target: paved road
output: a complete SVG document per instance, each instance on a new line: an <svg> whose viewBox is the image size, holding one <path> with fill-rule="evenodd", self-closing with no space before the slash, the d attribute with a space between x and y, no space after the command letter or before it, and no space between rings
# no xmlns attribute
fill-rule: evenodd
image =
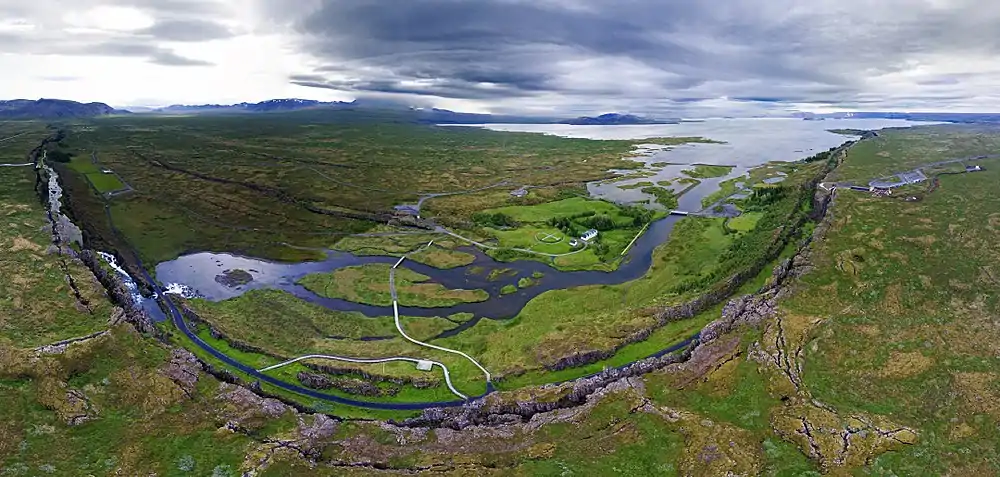
<svg viewBox="0 0 1000 477"><path fill-rule="evenodd" d="M29 133L27 132L23 132L25 133L17 134L17 135L1 139L0 138L0 142L3 142L14 139L18 137L24 136L25 135Z"/></svg>
<svg viewBox="0 0 1000 477"><path fill-rule="evenodd" d="M905 181L901 182L897 185L893 184L892 189L901 185L907 185L929 179L921 170L927 168L951 164L978 161L989 159L1000 158L1000 154L994 154L992 155L982 155L963 158L945 160L924 164L910 170L891 174L888 176L873 180L872 182L890 179L894 177L900 177L902 180L904 174L919 173L923 178L917 182ZM829 190L828 187L832 186L860 191L870 191L871 185L867 186L859 186L853 183L844 182L828 184L826 183L820 184L823 188Z"/></svg>
<svg viewBox="0 0 1000 477"><path fill-rule="evenodd" d="M389 403L363 401L322 393L316 390L290 383L262 373L256 369L244 364L209 345L192 331L180 311L160 284L150 275L137 256L138 268L146 281L154 288L153 292L163 300L163 304L167 307L172 322L177 329L199 348L225 364L246 374L252 379L256 379L287 391L299 394L322 401L371 409L408 411L442 407L454 407L464 405L467 400L429 402ZM110 213L110 208L106 206L105 211L113 232L124 241L124 236L116 226ZM477 399L496 391L490 382L487 387L486 393L471 398Z"/></svg>

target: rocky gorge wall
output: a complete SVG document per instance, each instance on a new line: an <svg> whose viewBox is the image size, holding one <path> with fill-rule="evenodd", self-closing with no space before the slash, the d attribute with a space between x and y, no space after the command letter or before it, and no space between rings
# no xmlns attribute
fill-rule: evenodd
<svg viewBox="0 0 1000 477"><path fill-rule="evenodd" d="M583 366L610 358L626 346L646 340L654 332L672 322L692 318L729 298L744 285L759 275L767 265L777 259L785 248L789 245L805 223L810 220L817 222L826 214L827 201L815 193L818 183L833 170L854 142L848 142L830 154L826 168L810 181L800 186L800 205L807 201L812 201L812 213L806 215L798 213L798 208L788 216L787 221L793 225L783 229L781 234L772 242L765 254L750 266L734 274L693 299L681 304L664 308L657 313L655 324L627 336L615 347L608 349L583 351L562 358L553 364L545 366L547 370L554 371Z"/></svg>
<svg viewBox="0 0 1000 477"><path fill-rule="evenodd" d="M415 428L446 428L460 430L475 426L500 426L526 423L543 414L586 404L594 396L611 387L626 385L628 380L673 365L707 359L703 356L718 352L712 348L723 336L744 326L757 326L774 314L779 300L791 293L794 279L810 270L810 246L814 240L823 236L830 226L829 211L836 194L821 190L817 186L844 158L851 143L832 154L824 171L805 186L814 191L811 197L813 208L809 217L801 217L801 223L810 218L818 223L811 235L801 240L794 255L775 266L768 282L756 293L730 299L723 309L720 318L706 325L690 345L680 351L662 356L644 359L620 368L608 369L595 375L560 384L543 386L528 392L495 393L457 408L437 408L425 410L421 416L403 421L401 426ZM744 274L737 274L718 290L711 292L683 305L666 309L660 314L660 320L682 319L691 317L710 306L713 300L724 300L728 295L720 297L721 291L731 288L731 294L748 279ZM779 253L786 245L771 247ZM598 354L579 355L591 359ZM643 332L632 336L632 340L641 336ZM793 235L788 235L785 240L790 241ZM739 285L735 285L740 279L745 280Z"/></svg>
<svg viewBox="0 0 1000 477"><path fill-rule="evenodd" d="M52 197L53 189L52 181L59 185L55 190L62 191L62 178L53 170L44 164L46 147L51 143L57 143L65 137L65 131L60 129L44 139L29 155L30 160L35 163L36 178L35 189L40 201L45 205L52 228L52 235L56 253L60 254L67 280L77 299L83 301L74 279L65 263L70 260L79 260L103 286L111 302L123 311L112 319L112 323L120 320L130 323L141 332L155 334L156 329L148 315L135 301L121 277L105 269L93 250L86 248L86 242L82 246L75 240L67 237L80 233L72 234L65 232L67 228L77 229L74 223L60 213L64 208L61 198L57 199ZM55 211L60 211L58 219Z"/></svg>

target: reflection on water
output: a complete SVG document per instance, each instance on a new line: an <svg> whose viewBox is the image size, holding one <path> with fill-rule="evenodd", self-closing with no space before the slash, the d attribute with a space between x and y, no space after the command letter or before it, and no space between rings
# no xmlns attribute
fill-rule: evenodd
<svg viewBox="0 0 1000 477"><path fill-rule="evenodd" d="M613 272L591 271L560 271L545 263L534 261L497 262L477 249L465 249L477 257L471 265L443 270L410 261L403 263L408 268L431 277L432 281L453 289L483 289L490 293L491 299L485 302L461 304L445 308L400 307L401 314L408 316L445 316L457 313L471 313L478 317L501 319L513 317L533 298L547 291L594 284L619 284L642 277L650 267L653 250L667 239L679 217L671 216L653 223L642 237L637 240L618 269ZM308 301L339 311L358 311L370 317L392 316L392 307L374 306L321 297L296 284L297 280L310 273L329 272L343 267L373 263L394 264L399 258L388 257L357 256L344 252L330 252L325 260L299 263L279 263L229 254L207 252L188 255L156 266L156 277L162 282L186 286L199 296L212 301L219 301L239 296L251 289L271 288L283 290ZM246 270L254 279L244 286L228 287L215 280L216 276L229 269ZM544 276L535 285L501 297L500 290L504 285L516 285L521 277L531 277L538 272ZM494 280L489 279L490 271L503 269L513 270Z"/></svg>
<svg viewBox="0 0 1000 477"><path fill-rule="evenodd" d="M630 159L645 163L650 177L628 179L618 182L590 183L587 188L592 196L623 204L651 201L655 202L655 197L642 193L640 189L622 189L619 187L644 182L656 183L683 177L681 171L690 168L692 164L727 165L735 167L726 177L706 180L690 193L699 196L698 200L690 199L679 208L686 211L700 211L700 198L713 192L722 181L741 176L753 167L772 161L795 161L840 145L847 141L859 137L830 133L828 129L847 129L870 130L891 127L908 127L928 123L883 119L852 119L817 121L805 121L798 119L754 119L710 119L700 122L658 125L591 126L531 124L490 124L478 126L500 131L535 132L570 137L596 139L639 139L657 137L702 137L724 142L724 144L685 144L659 150L643 146L637 147L636 154L642 154ZM652 166L663 163L671 163L666 166Z"/></svg>
<svg viewBox="0 0 1000 477"><path fill-rule="evenodd" d="M899 120L835 120L820 122L789 119L713 119L702 122L664 125L616 126L528 125L481 125L495 130L533 132L599 139L635 139L669 136L699 136L727 142L723 144L690 144L667 148L653 144L638 148L638 152L646 155L633 159L646 163L651 177L626 179L616 183L596 183L588 185L592 195L623 203L643 201L651 198L638 189L621 189L622 185L673 180L692 164L731 165L734 169L724 177L706 179L678 199L681 211L700 211L702 199L718 189L721 181L742 176L752 167L771 161L793 161L840 145L852 137L829 133L827 129L877 129L922 124ZM413 262L406 262L407 267L430 277L432 281L454 289L484 289L490 293L491 300L433 309L400 307L401 314L411 316L445 316L457 313L472 313L477 317L460 328L472 327L480 318L503 319L515 317L530 300L545 292L586 285L617 284L641 278L650 268L653 250L666 241L679 217L673 216L654 222L645 234L638 239L619 268L613 272L587 271L563 272L537 261L497 262L477 249L466 249L476 256L475 263L445 271ZM270 288L283 290L303 299L334 310L357 311L372 317L392 315L391 307L372 306L321 297L296 284L297 280L310 273L329 272L343 267L372 263L396 263L398 257L362 257L343 252L329 252L326 260L291 264L272 262L229 254L209 253L191 254L156 266L159 281L171 284L171 290L216 301L237 297L251 289ZM501 297L500 288L537 273L543 274L537 285ZM227 270L244 270L254 278L246 284L228 287L225 280L216 280ZM491 281L488 277L491 270L510 269L515 272ZM668 186L677 192L688 185L675 183Z"/></svg>

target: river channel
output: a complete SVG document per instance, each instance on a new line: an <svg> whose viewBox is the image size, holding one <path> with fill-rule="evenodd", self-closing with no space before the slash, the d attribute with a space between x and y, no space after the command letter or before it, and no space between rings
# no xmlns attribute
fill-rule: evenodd
<svg viewBox="0 0 1000 477"><path fill-rule="evenodd" d="M748 169L772 160L797 160L857 138L829 133L826 128L878 129L886 127L908 127L917 123L894 120L781 121L773 120L718 120L704 123L631 127L617 126L484 125L494 129L539 132L575 137L610 138L637 138L661 136L702 136L725 141L727 144L694 144L652 152L634 159L645 163L655 176L650 181L675 174L679 164L715 164L736 166L727 177L706 179L679 198L679 211L700 211L702 198L716 191L723 180L743 175ZM470 313L476 317L448 334L460 332L482 319L508 319L514 317L534 298L545 292L582 286L619 284L641 278L649 271L654 250L667 241L680 216L670 216L653 223L636 242L615 271L560 271L543 262L530 260L499 263L472 246L461 249L477 256L475 261L467 266L444 270L409 261L404 265L451 289L484 289L491 297L488 301L438 308L400 307L400 315L426 317ZM349 253L329 251L326 260L297 263L280 263L223 253L195 253L156 265L156 279L171 289L183 289L206 300L219 301L237 297L253 289L280 289L306 301L334 310L359 312L370 317L392 316L392 307L373 306L318 296L295 282L308 274L333 271L340 268L371 263L394 264L399 257L381 256L357 256ZM589 186L593 196L624 203L644 200L627 186L636 180L595 184ZM227 270L244 270L254 279L241 286L228 286L216 279ZM501 295L500 288L540 273L542 277L537 284L508 295ZM492 281L488 277L493 270L510 270ZM665 161L671 164L654 166Z"/></svg>

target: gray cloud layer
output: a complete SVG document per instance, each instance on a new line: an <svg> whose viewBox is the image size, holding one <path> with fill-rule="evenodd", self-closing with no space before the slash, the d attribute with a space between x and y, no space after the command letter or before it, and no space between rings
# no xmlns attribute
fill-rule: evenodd
<svg viewBox="0 0 1000 477"><path fill-rule="evenodd" d="M384 93L474 100L501 109L543 108L588 111L611 109L668 114L722 108L784 109L801 103L866 109L964 104L993 94L988 88L975 85L1000 79L988 60L1000 50L1000 4L967 0L810 0L720 0L712 3L683 0L411 0L328 0L312 2L297 18L281 18L293 26L301 50L315 57L322 65L289 78L294 84L363 93ZM273 9L282 2L261 0Z"/></svg>
<svg viewBox="0 0 1000 477"><path fill-rule="evenodd" d="M207 65L204 61L177 53L199 51L189 46L244 34L279 35L309 61L293 66L287 79L293 85L421 104L444 104L484 108L499 112L586 113L621 111L662 115L745 115L792 109L1000 109L1000 97L993 91L1000 82L1000 34L1000 2L961 0L267 0L0 0L0 53L119 56L176 67ZM125 29L81 27L80 18L96 7L130 7L152 21ZM274 59L276 73L299 61L298 56Z"/></svg>
<svg viewBox="0 0 1000 477"><path fill-rule="evenodd" d="M15 23L26 27L0 31L0 53L56 55L101 56L143 58L151 63L169 66L204 66L212 63L178 55L164 42L198 42L228 38L234 35L228 28L208 18L225 14L216 4L209 1L181 0L81 0L70 2L55 0L0 0L0 19L12 19ZM153 19L153 25L143 28L120 30L104 30L97 28L75 27L74 21L94 7L128 7L137 9Z"/></svg>

